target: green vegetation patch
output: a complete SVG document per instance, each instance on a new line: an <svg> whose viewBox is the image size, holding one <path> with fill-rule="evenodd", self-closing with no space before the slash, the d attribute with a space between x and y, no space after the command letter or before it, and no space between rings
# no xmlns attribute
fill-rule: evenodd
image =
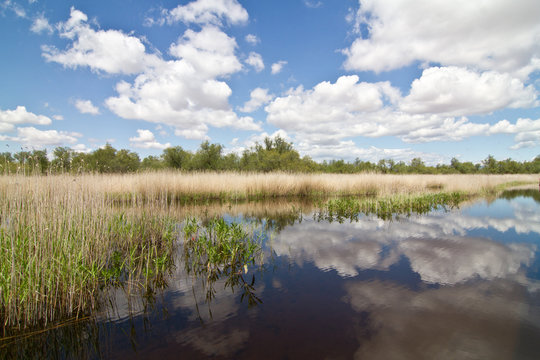
<svg viewBox="0 0 540 360"><path fill-rule="evenodd" d="M315 215L317 220L335 221L342 222L347 219L351 221L357 220L361 214L370 215L374 215L385 220L392 219L394 215L399 215L424 214L442 207L443 209L455 207L470 196L462 192L443 192L439 193L432 193L417 195L397 195L388 197L368 198L357 198L349 197L332 199L323 204L319 204L319 210Z"/></svg>
<svg viewBox="0 0 540 360"><path fill-rule="evenodd" d="M172 219L144 214L136 214L84 211L63 211L59 208L51 209L33 207L30 203L14 208L8 213L0 213L0 309L0 320L3 328L23 328L35 326L74 316L82 316L99 307L100 291L109 286L120 286L127 281L144 286L163 274L172 264L173 246L176 235L176 225Z"/></svg>
<svg viewBox="0 0 540 360"><path fill-rule="evenodd" d="M238 287L242 289L242 299L247 298L249 305L254 305L262 301L255 295L255 278L253 274L249 282L244 277L248 272L248 267L258 262L262 264L262 238L252 231L248 231L242 224L233 222L229 223L222 218L214 218L204 225L194 218L188 218L183 229L185 238L184 243L184 258L187 272L195 275L205 280L206 298L209 302L215 295L214 283L221 278L226 278L225 286L234 289Z"/></svg>

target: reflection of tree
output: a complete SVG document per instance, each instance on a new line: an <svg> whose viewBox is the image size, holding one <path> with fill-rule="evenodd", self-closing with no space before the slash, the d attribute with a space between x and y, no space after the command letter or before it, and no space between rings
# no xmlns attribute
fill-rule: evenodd
<svg viewBox="0 0 540 360"><path fill-rule="evenodd" d="M523 197L530 198L534 199L536 203L540 203L540 191L539 191L535 189L517 189L513 190L508 190L503 192L499 197L507 200L511 200L516 198L519 197Z"/></svg>
<svg viewBox="0 0 540 360"><path fill-rule="evenodd" d="M464 193L456 192L450 193L430 193L411 196L396 195L388 197L371 197L359 198L347 197L332 199L321 205L319 211L314 214L314 218L318 221L326 221L331 222L335 221L342 223L346 220L357 222L361 214L370 215L374 215L383 220L391 220L398 215L426 214L435 210L440 209L446 210L456 207L468 197Z"/></svg>

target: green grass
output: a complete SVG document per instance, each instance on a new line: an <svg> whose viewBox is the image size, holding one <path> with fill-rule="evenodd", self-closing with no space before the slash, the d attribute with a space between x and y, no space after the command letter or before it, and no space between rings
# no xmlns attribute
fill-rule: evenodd
<svg viewBox="0 0 540 360"><path fill-rule="evenodd" d="M421 214L427 213L438 208L450 208L458 206L463 201L470 197L464 193L460 192L443 193L432 193L416 195L397 195L385 197L365 198L359 198L347 197L328 200L327 202L319 205L319 210L315 215L317 220L335 221L342 222L347 219L351 221L357 220L359 215L363 214L370 215L374 215L385 220L391 219L395 215L411 215L412 213Z"/></svg>
<svg viewBox="0 0 540 360"><path fill-rule="evenodd" d="M228 223L222 218L214 218L204 225L194 218L187 218L184 227L184 258L187 272L205 279L206 295L206 300L211 301L215 294L214 283L221 278L226 278L225 286L233 290L238 287L242 289L242 299L247 298L249 305L255 305L261 300L256 296L254 286L255 278L253 274L249 282L244 277L248 272L249 266L254 265L258 262L262 265L262 253L261 237L254 232L246 229L242 224L234 222Z"/></svg>
<svg viewBox="0 0 540 360"><path fill-rule="evenodd" d="M92 208L87 211L63 212L61 217L56 216L58 209L37 209L31 205L13 209L7 222L5 212L0 232L0 317L4 328L26 328L68 317L80 317L99 307L100 291L109 285L120 285L127 280L144 285L164 272L172 264L173 246L176 236L175 223L171 219L144 214L130 214L106 211L95 213Z"/></svg>

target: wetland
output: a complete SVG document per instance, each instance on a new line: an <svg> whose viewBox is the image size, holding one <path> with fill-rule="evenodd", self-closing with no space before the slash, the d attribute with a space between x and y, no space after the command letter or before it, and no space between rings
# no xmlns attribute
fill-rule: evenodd
<svg viewBox="0 0 540 360"><path fill-rule="evenodd" d="M304 183L301 196L269 196L258 188L256 202L243 195L236 198L219 190L187 201L185 195L172 202L171 192L153 187L152 202L139 191L127 192L94 189L79 178L55 179L22 177L3 181L0 227L2 239L1 296L2 333L0 351L2 358L86 358L90 359L203 358L229 359L268 358L392 359L447 358L534 359L540 351L540 261L540 194L535 186L503 190L502 184L523 182L527 179L503 179L477 192L445 182L444 178L423 178L423 188L406 188L407 179L380 180L392 190L370 187L371 193L312 190ZM477 180L484 185L493 177Z"/></svg>

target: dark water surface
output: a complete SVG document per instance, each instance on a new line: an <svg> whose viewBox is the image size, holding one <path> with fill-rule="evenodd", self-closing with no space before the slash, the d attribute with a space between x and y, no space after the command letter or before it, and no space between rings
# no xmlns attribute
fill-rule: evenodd
<svg viewBox="0 0 540 360"><path fill-rule="evenodd" d="M230 287L225 278L214 283L215 297L207 302L203 281L186 274L180 255L175 268L161 289L138 296L126 297L123 289L111 292L111 306L90 321L82 322L27 339L26 345L19 341L19 356L32 354L39 358L178 359L540 359L540 198L537 190L514 190L493 201L480 201L449 211L438 210L428 214L397 217L390 222L364 216L353 222L317 222L309 212L303 214L301 220L290 216L261 219L238 215L228 218L254 224L256 230L265 234L263 268L251 266L242 278L253 286L253 294L262 301L251 307L241 287Z"/></svg>

